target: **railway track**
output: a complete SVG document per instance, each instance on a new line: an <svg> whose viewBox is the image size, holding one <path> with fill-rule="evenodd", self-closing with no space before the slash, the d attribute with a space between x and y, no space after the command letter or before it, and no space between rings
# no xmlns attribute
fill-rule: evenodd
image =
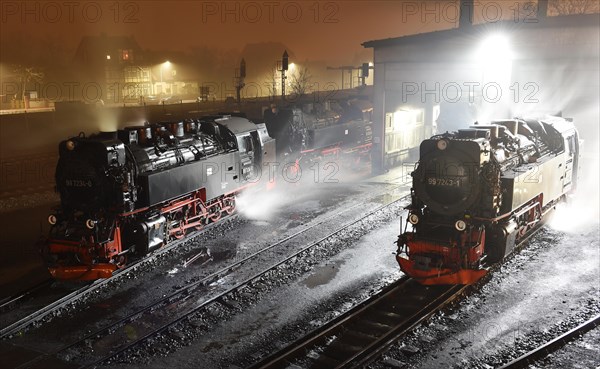
<svg viewBox="0 0 600 369"><path fill-rule="evenodd" d="M109 279L105 280L97 281L74 291L66 294L36 310L28 315L0 329L0 339L5 339L15 334L24 330L50 316L55 312L67 306L75 300L84 296L102 285L108 283ZM104 283L95 283L97 282L106 282Z"/></svg>
<svg viewBox="0 0 600 369"><path fill-rule="evenodd" d="M186 239L177 240L149 255L126 266L125 268L117 270L111 278L95 281L74 291L62 295L58 298L27 315L16 320L8 324L4 327L0 328L0 340L5 339L17 333L22 332L34 325L42 323L44 319L48 318L58 311L74 303L78 300L95 293L98 289L108 285L114 281L116 277L127 272L134 271L146 262L155 258L161 254L169 251L181 243L186 241L189 237L184 238ZM1 303L0 307L0 311L4 313L15 309L19 303L27 296L31 296L36 291L42 289L48 286L52 283L53 279L49 279L39 285L8 298ZM340 213L336 213L323 219L310 227L300 230L271 246L267 248L249 256L225 269L235 268L255 256L266 250L300 235L340 215ZM192 237L197 236L224 222L210 223L202 229L190 235ZM198 254L191 259L184 261L182 265L185 268L203 255ZM390 191L386 189L372 195L371 200ZM344 213L362 205L360 202L354 205L344 209ZM240 214L234 214L223 220L228 221L237 218ZM405 195L401 200L407 198Z"/></svg>
<svg viewBox="0 0 600 369"><path fill-rule="evenodd" d="M186 239L174 241L168 245L147 256L128 265L124 268L116 271L111 278L97 280L68 294L64 295L30 314L0 329L0 340L4 339L23 331L36 324L40 324L44 319L48 318L57 312L75 303L79 300L88 296L95 294L99 289L108 285L121 275L126 273L134 271L145 263L164 253L169 251L181 243L186 241ZM230 221L238 217L236 213L219 222L210 224L206 226L200 231L193 234L193 236L197 236L226 221ZM12 300L14 305L18 299L18 295Z"/></svg>
<svg viewBox="0 0 600 369"><path fill-rule="evenodd" d="M600 315L596 315L596 316L556 338L533 350L523 355L503 366L499 369L516 369L525 368L539 360L556 351L571 341L575 340L582 335L600 325Z"/></svg>
<svg viewBox="0 0 600 369"><path fill-rule="evenodd" d="M281 368L320 368L355 368L362 367L376 359L404 335L430 316L469 291L478 288L489 280L491 274L502 265L502 262L489 266L489 274L472 286L456 285L424 286L406 276L340 316L320 327L269 357L251 366L252 369ZM510 257L514 256L541 228L541 226L532 230L519 241Z"/></svg>
<svg viewBox="0 0 600 369"><path fill-rule="evenodd" d="M31 287L13 295L3 299L0 302L0 313L5 313L14 310L20 302L35 295L37 292L51 286L54 281L52 278L49 278Z"/></svg>
<svg viewBox="0 0 600 369"><path fill-rule="evenodd" d="M230 297L243 289L253 289L253 283L284 266L295 262L300 258L310 256L312 249L324 241L337 235L373 214L397 202L406 201L407 195L399 199L378 207L357 219L346 224L322 238L305 246L278 262L257 273L252 274L233 286L222 291L200 303L195 302L200 295L207 294L208 287L215 282L220 280L245 264L251 263L261 256L266 255L276 247L288 242L333 218L340 217L340 212L323 219L310 227L298 231L262 249L199 280L182 287L165 297L93 332L86 335L76 342L65 345L53 353L39 356L18 367L28 367L43 360L50 358L67 359L87 366L100 364L118 356L158 335L167 331L172 327L216 305L227 306L227 301ZM130 327L139 321L136 327L139 338L132 341L123 340L119 330L126 326ZM106 346L106 342L111 341L112 336L116 341ZM97 346L110 347L106 351ZM104 345L95 345L102 341ZM362 204L356 204L353 208Z"/></svg>
<svg viewBox="0 0 600 369"><path fill-rule="evenodd" d="M361 367L376 358L399 338L432 314L453 301L465 291L466 286L423 286L408 277L404 277L334 320L321 327L270 357L256 364L251 368L334 368Z"/></svg>

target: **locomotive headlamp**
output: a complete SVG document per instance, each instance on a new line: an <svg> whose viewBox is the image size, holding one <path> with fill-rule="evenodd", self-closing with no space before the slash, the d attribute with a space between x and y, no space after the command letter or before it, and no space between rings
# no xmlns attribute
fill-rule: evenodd
<svg viewBox="0 0 600 369"><path fill-rule="evenodd" d="M413 213L409 215L408 219L411 224L415 225L419 222L419 218L418 215Z"/></svg>
<svg viewBox="0 0 600 369"><path fill-rule="evenodd" d="M57 218L56 216L52 214L53 215L49 215L48 220L49 224L51 225L55 225L57 222Z"/></svg>
<svg viewBox="0 0 600 369"><path fill-rule="evenodd" d="M446 140L442 139L438 141L437 142L437 148L440 150L445 150L447 148L448 144L448 142Z"/></svg>
<svg viewBox="0 0 600 369"><path fill-rule="evenodd" d="M71 151L74 150L75 146L75 143L71 140L69 140L66 142L66 146L67 150Z"/></svg>
<svg viewBox="0 0 600 369"><path fill-rule="evenodd" d="M455 224L455 228L459 231L463 231L465 230L467 226L466 222L462 220L457 220Z"/></svg>
<svg viewBox="0 0 600 369"><path fill-rule="evenodd" d="M86 227L89 229L93 229L95 226L96 222L94 220L90 219L89 218L86 222Z"/></svg>

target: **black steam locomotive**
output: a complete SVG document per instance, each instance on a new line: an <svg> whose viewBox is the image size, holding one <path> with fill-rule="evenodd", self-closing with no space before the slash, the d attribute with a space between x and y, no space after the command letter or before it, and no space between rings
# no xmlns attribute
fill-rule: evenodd
<svg viewBox="0 0 600 369"><path fill-rule="evenodd" d="M475 125L470 128L436 136L422 142L420 146L420 160L413 175L412 201L406 226L410 223L413 229L399 235L397 261L404 272L424 284L471 284L486 274L488 266L511 253L516 243L538 224L549 210L575 188L579 161L579 143L578 134L572 122L557 116L539 121L517 119L493 122L489 125Z"/></svg>
<svg viewBox="0 0 600 369"><path fill-rule="evenodd" d="M265 112L264 119L270 134L276 138L278 157L284 157L286 161L309 162L332 156L339 157L353 157L358 160L369 155L372 145L372 123L371 116L372 108L369 103L367 107L363 108L347 103L337 109L327 108L315 103L302 106L290 106Z"/></svg>
<svg viewBox="0 0 600 369"><path fill-rule="evenodd" d="M128 256L142 256L210 222L218 221L222 215L233 213L236 207L235 195L244 188L259 182L263 165L275 160L275 142L268 135L264 124L256 125L245 118L228 116L212 116L198 119L130 127L114 132L97 134L87 138L82 135L61 142L59 146L59 159L56 170L56 187L62 203L48 219L51 226L49 238L42 248L51 273L55 278L85 280L110 277L116 269L126 264Z"/></svg>

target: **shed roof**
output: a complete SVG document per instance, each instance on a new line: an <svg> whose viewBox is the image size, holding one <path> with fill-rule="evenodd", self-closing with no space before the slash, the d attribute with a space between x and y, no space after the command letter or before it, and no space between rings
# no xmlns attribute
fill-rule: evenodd
<svg viewBox="0 0 600 369"><path fill-rule="evenodd" d="M437 42L460 37L475 35L479 34L484 31L495 30L527 30L539 28L559 28L600 27L600 14L581 14L579 15L573 15L546 17L534 20L537 22L527 22L501 21L493 23L485 23L439 31L409 35L398 37L367 41L361 44L366 48L372 48L387 47L419 43Z"/></svg>

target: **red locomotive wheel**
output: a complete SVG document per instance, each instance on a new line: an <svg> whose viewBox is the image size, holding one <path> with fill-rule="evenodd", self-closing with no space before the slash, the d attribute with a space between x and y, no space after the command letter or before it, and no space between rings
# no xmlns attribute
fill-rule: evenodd
<svg viewBox="0 0 600 369"><path fill-rule="evenodd" d="M228 215L230 215L234 213L236 208L236 204L235 197L230 197L224 201L225 203L225 210Z"/></svg>
<svg viewBox="0 0 600 369"><path fill-rule="evenodd" d="M210 212L209 219L213 222L217 222L222 217L221 206L219 202L218 204L216 204L210 208Z"/></svg>

